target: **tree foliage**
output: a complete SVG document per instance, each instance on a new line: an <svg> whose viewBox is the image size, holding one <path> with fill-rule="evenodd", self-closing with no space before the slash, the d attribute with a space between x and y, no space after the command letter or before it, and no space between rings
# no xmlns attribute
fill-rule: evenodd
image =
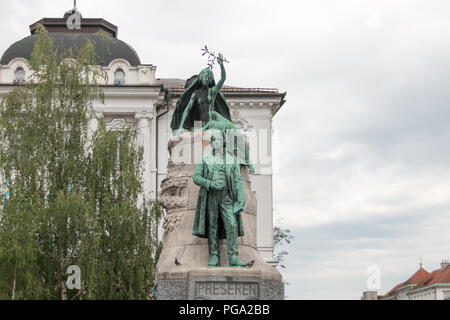
<svg viewBox="0 0 450 320"><path fill-rule="evenodd" d="M284 229L280 226L279 222L278 224L274 226L273 233L273 240L275 252L275 258L279 263L282 268L285 268L285 265L281 263L284 261L284 257L289 254L288 251L283 249L283 245L290 244L293 238L293 235L291 234L289 229Z"/></svg>
<svg viewBox="0 0 450 320"><path fill-rule="evenodd" d="M147 299L151 295L156 264L161 247L156 234L162 213L158 204L142 196L142 148L136 145L136 128L126 128L110 131L100 122L96 132L88 134L88 121L94 117L93 105L104 101L103 93L98 83L107 76L97 66L94 44L88 40L81 48L56 48L42 26L29 63L33 76L22 86L5 95L0 105L0 173L9 190L9 197L0 203L0 298L9 299ZM67 290L67 267L77 265L81 270L81 290Z"/></svg>

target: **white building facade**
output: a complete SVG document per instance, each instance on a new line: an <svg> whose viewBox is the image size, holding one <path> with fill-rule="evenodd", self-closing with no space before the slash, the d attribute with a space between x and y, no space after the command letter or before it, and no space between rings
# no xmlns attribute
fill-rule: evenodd
<svg viewBox="0 0 450 320"><path fill-rule="evenodd" d="M448 260L443 260L440 268L435 270L430 273L421 267L406 281L397 285L379 299L383 300L450 300L450 264Z"/></svg>
<svg viewBox="0 0 450 320"><path fill-rule="evenodd" d="M187 80L156 78L156 66L149 64L142 64L138 55L133 48L117 38L118 28L112 24L102 19L85 19L80 16L79 25L74 28L69 28L67 22L75 14L79 14L76 9L69 12L62 18L45 18L30 26L31 35L11 45L4 53L0 60L0 99L8 92L21 85L31 74L28 64L36 37L37 24L43 24L56 45L81 46L88 38L95 43L95 50L99 57L99 67L108 74L108 82L102 84L105 96L104 104L98 103L94 104L95 116L89 122L90 132L95 131L99 120L104 122L109 129L126 125L136 126L139 133L139 141L144 147L144 189L146 194L156 196L160 190L160 184L167 174L168 156L167 144L172 134L170 123L177 99L183 91ZM279 93L277 89L241 88L225 86L222 90L227 100L234 121L250 138L250 148L258 151L251 153L251 160L255 165L256 173L251 175L252 183L258 201L257 218L257 241L260 254L266 261L275 263L273 259L273 219L272 174L272 119L284 103L285 94ZM104 35L99 35L99 31L108 35L109 41L105 43Z"/></svg>

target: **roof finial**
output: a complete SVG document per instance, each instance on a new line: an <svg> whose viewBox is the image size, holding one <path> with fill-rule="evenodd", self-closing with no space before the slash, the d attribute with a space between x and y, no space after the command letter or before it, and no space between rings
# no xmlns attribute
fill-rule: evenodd
<svg viewBox="0 0 450 320"><path fill-rule="evenodd" d="M74 0L74 9L77 9L77 2L78 1Z"/></svg>
<svg viewBox="0 0 450 320"><path fill-rule="evenodd" d="M422 269L422 258L420 255L420 264L419 262L420 266L420 269Z"/></svg>

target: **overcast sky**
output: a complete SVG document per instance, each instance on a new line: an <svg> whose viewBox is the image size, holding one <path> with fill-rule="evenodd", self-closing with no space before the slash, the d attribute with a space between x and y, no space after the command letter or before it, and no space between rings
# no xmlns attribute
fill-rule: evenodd
<svg viewBox="0 0 450 320"><path fill-rule="evenodd" d="M282 225L291 229L294 238L283 274L288 284L286 291L289 299L359 299L366 286L367 268L374 264L381 269L381 292L385 293L394 285L407 279L419 266L420 257L428 271L438 268L441 260L450 258L450 113L449 109L450 89L447 78L450 74L450 2L443 0L425 1L303 0L207 0L97 1L78 0L78 8L84 17L102 17L119 27L119 38L135 48L143 63L157 65L157 77L188 78L204 67L205 61L200 55L200 48L205 44L229 58L227 84L246 87L274 87L287 92L287 102L273 120L280 137L279 169L274 178L275 219L282 219ZM44 17L58 17L73 6L71 0L22 0L0 2L0 51L4 52L12 43L29 35L29 25Z"/></svg>

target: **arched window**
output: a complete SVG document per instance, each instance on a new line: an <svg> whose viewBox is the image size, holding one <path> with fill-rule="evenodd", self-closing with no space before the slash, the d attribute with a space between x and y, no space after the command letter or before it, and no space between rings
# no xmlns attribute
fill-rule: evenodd
<svg viewBox="0 0 450 320"><path fill-rule="evenodd" d="M15 71L14 76L14 83L22 84L25 80L25 71L22 67L18 67Z"/></svg>
<svg viewBox="0 0 450 320"><path fill-rule="evenodd" d="M117 85L123 85L125 82L125 72L121 69L117 69L114 75L115 75L115 79L114 84Z"/></svg>

